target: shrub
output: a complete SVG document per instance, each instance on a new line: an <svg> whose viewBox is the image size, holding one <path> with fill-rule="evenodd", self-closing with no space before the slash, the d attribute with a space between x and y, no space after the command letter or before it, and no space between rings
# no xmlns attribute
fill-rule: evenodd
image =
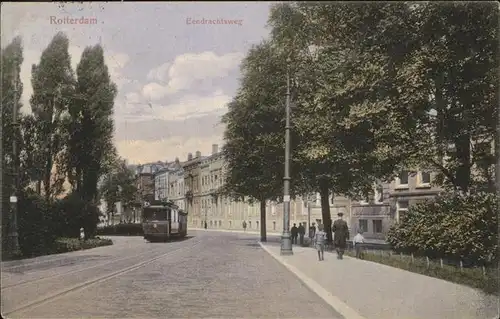
<svg viewBox="0 0 500 319"><path fill-rule="evenodd" d="M495 194L485 193L479 193L472 195L446 194L411 207L400 223L393 226L389 231L387 240L394 250L410 253L426 255L430 257L440 257L457 260L461 260L466 263L485 264L496 260L497 244L497 203Z"/></svg>
<svg viewBox="0 0 500 319"><path fill-rule="evenodd" d="M106 226L97 230L97 234L100 235L111 235L134 236L142 236L143 234L142 224L135 224L129 223L131 224L121 224L110 226Z"/></svg>
<svg viewBox="0 0 500 319"><path fill-rule="evenodd" d="M80 229L82 226L85 230L85 234L86 238L92 238L96 233L97 225L99 222L99 210L96 205L83 199L79 194L75 192L67 196L63 199L55 203L52 215L53 227L53 231L60 237L78 238L80 235Z"/></svg>
<svg viewBox="0 0 500 319"><path fill-rule="evenodd" d="M56 238L50 226L50 220L49 215L50 207L41 196L33 192L29 192L19 196L18 217L18 228L19 244L22 255L26 257L36 256L46 254L54 242Z"/></svg>
<svg viewBox="0 0 500 319"><path fill-rule="evenodd" d="M58 238L55 242L50 252L51 254L55 254L68 252L80 250L89 249L104 246L108 246L113 244L112 240L108 239L94 238L86 240L82 240L75 238Z"/></svg>

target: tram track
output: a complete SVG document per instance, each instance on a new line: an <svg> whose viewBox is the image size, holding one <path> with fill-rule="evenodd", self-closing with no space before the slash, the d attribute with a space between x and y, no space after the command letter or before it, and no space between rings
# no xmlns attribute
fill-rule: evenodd
<svg viewBox="0 0 500 319"><path fill-rule="evenodd" d="M130 256L118 258L91 266L78 269L76 269L61 273L58 273L40 278L36 278L12 284L2 285L1 289L2 293L5 293L4 290L15 288L25 285L32 284L39 282L64 276L76 274L82 272L89 270L109 265L114 263L131 259L139 257L145 255L143 256L153 253L150 251L146 251L148 252L144 252Z"/></svg>
<svg viewBox="0 0 500 319"><path fill-rule="evenodd" d="M161 259L182 251L190 250L203 243L201 239L189 245L179 247L165 253L138 263L120 269L107 274L78 283L52 293L46 294L36 299L3 312L3 315L8 316L26 311L43 304L54 301L69 294L86 288L95 285L103 283L109 280L153 263ZM136 258L142 254L140 254L130 258ZM156 250L153 254L158 253ZM117 262L117 260L114 261L109 263ZM150 250L148 254L152 253ZM90 268L96 268L95 266ZM34 284L32 280L31 284Z"/></svg>

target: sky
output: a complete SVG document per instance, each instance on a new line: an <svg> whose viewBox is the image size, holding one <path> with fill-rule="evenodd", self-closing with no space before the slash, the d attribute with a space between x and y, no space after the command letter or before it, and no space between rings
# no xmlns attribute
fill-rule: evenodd
<svg viewBox="0 0 500 319"><path fill-rule="evenodd" d="M186 2L168 3L160 2L112 3L2 3L1 14L1 43L4 48L15 36L22 35L24 50L24 60L21 72L21 78L23 83L22 112L30 112L29 99L32 93L31 81L31 65L39 63L41 54L56 33L62 31L67 35L70 41L70 53L74 70L80 60L83 48L100 43L104 48L106 61L112 80L118 87L119 92L114 104L115 144L120 155L133 164L180 159L185 161L188 153L199 151L204 155L210 155L213 143L222 145L224 128L220 121L228 103L238 88L240 75L239 65L251 46L260 42L268 36L270 30L266 27L270 4L265 2Z"/></svg>

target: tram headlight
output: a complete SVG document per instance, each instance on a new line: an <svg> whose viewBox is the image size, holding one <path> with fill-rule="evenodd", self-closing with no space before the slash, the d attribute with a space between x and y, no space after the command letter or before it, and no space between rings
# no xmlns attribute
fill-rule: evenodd
<svg viewBox="0 0 500 319"><path fill-rule="evenodd" d="M155 228L157 228L157 224L153 224L153 228L157 229Z"/></svg>

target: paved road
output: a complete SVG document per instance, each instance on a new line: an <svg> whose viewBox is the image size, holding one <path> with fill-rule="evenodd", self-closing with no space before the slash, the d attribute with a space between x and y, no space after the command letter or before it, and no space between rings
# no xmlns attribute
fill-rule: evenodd
<svg viewBox="0 0 500 319"><path fill-rule="evenodd" d="M48 258L36 264L29 260L26 264L2 264L2 315L11 318L79 318L86 317L119 318L343 318L269 255L259 247L256 235L207 232L191 232L192 237L186 240L167 243L145 243L141 237L114 237L115 245Z"/></svg>

